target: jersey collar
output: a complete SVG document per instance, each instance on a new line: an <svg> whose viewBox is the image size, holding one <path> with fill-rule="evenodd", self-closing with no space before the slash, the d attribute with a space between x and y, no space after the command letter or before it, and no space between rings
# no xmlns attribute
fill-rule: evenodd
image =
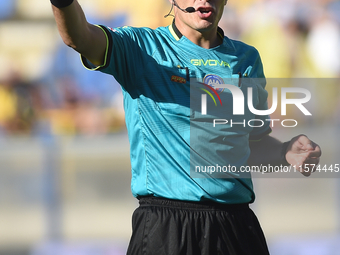
<svg viewBox="0 0 340 255"><path fill-rule="evenodd" d="M178 41L182 38L183 34L180 32L175 24L175 18L172 23L169 27L170 32L174 38ZM219 26L217 29L217 33L219 37L223 40L224 38L224 32Z"/></svg>

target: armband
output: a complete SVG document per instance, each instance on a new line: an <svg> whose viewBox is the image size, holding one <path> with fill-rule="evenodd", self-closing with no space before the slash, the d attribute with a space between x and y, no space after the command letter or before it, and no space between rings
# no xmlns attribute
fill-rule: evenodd
<svg viewBox="0 0 340 255"><path fill-rule="evenodd" d="M282 145L281 154L281 161L284 165L288 166L291 165L287 162L286 157L287 149L290 143L290 141L286 142L285 141Z"/></svg>
<svg viewBox="0 0 340 255"><path fill-rule="evenodd" d="M68 6L72 4L74 0L50 0L51 4L58 8L63 8Z"/></svg>

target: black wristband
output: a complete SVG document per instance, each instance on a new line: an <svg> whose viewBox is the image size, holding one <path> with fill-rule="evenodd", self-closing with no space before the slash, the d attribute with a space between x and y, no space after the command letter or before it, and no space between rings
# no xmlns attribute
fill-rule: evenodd
<svg viewBox="0 0 340 255"><path fill-rule="evenodd" d="M68 6L72 4L74 0L50 0L51 4L58 8L63 8Z"/></svg>
<svg viewBox="0 0 340 255"><path fill-rule="evenodd" d="M284 165L288 166L291 165L287 162L286 157L287 149L290 143L290 141L286 142L285 141L282 145L281 154L281 160Z"/></svg>

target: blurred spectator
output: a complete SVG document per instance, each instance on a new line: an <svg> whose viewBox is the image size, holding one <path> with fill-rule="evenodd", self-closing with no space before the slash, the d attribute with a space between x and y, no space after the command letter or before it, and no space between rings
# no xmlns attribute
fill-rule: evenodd
<svg viewBox="0 0 340 255"><path fill-rule="evenodd" d="M45 115L50 123L52 133L58 135L99 135L106 134L113 131L119 131L125 128L124 115L122 107L122 102L120 101L120 106L113 104L109 104L104 107L100 104L102 103L99 97L85 96L82 92L81 86L74 77L65 75L57 78L55 86L58 88L59 98L58 104L56 106L49 109L45 109ZM118 99L121 92L118 92L114 94Z"/></svg>
<svg viewBox="0 0 340 255"><path fill-rule="evenodd" d="M56 80L64 76L69 76L73 77L76 86L80 97L96 101L100 107L107 107L110 103L111 98L116 92L120 90L120 86L112 76L108 75L103 75L98 72L86 70L81 64L79 55L71 49L67 47L60 41L57 47L52 65L51 66L51 70L48 74ZM92 17L88 17L88 20L95 24L104 24L113 27L121 26L126 23L127 15L120 14L110 19L101 19Z"/></svg>
<svg viewBox="0 0 340 255"><path fill-rule="evenodd" d="M27 134L31 133L36 121L36 115L35 111L34 96L36 100L37 100L37 94L33 84L28 82L24 81L18 72L12 72L6 80L1 84L0 82L0 125L6 133L11 134ZM37 103L40 101L35 101Z"/></svg>
<svg viewBox="0 0 340 255"><path fill-rule="evenodd" d="M10 125L10 124L14 119L16 115L17 105L17 97L13 89L13 87L11 83L7 80L5 81L0 81L0 131L1 133L6 132Z"/></svg>
<svg viewBox="0 0 340 255"><path fill-rule="evenodd" d="M60 99L56 105L58 107L54 107L51 109L46 109L46 115L50 122L51 128L52 133L60 135L63 134L76 134L75 114L79 100L79 94L77 90L77 86L73 77L71 76L64 76L58 78L55 85L58 89L59 95L58 95Z"/></svg>
<svg viewBox="0 0 340 255"><path fill-rule="evenodd" d="M56 44L52 62L45 77L41 77L41 85L34 84L30 81L24 81L19 77L12 77L11 81L3 80L0 84L0 130L7 133L39 133L42 126L50 128L53 134L80 134L84 135L105 134L125 128L123 109L122 94L120 86L112 76L103 75L98 72L87 71L80 63L79 55L60 42ZM268 78L321 77L340 77L340 0L289 0L285 1L275 0L228 1L223 18L220 24L229 38L241 40L256 47L259 51L263 61L265 73ZM143 14L140 8L145 8L149 10L149 6L130 1L124 2L118 2L100 1L96 2L83 0L83 4L88 10L88 18L91 23L107 25L111 27L118 27L126 24L139 25L149 25L153 27L170 24L172 19L163 19L162 15L156 18L149 16L139 19ZM15 14L17 5L21 3L16 0L0 0L0 19L17 18L20 23L20 13ZM313 93L320 93L319 98L336 97L336 91L322 91L322 88L316 86ZM166 0L152 7L164 14L169 10L170 6ZM24 68L27 58L24 54L19 54L22 61L20 67ZM330 117L331 113L319 114L325 118ZM319 105L315 107L321 109Z"/></svg>
<svg viewBox="0 0 340 255"><path fill-rule="evenodd" d="M57 46L54 59L51 65L51 70L47 75L47 80L52 84L46 84L45 88L49 89L49 98L53 101L50 105L50 109L46 111L51 124L52 133L57 134L73 134L88 135L105 134L114 131L120 130L125 127L122 105L118 106L111 100L122 94L120 86L112 76L99 74L99 72L86 70L81 64L79 55L69 48L60 42ZM120 14L111 19L88 17L91 23L108 25L112 27L122 26L128 17L124 14Z"/></svg>

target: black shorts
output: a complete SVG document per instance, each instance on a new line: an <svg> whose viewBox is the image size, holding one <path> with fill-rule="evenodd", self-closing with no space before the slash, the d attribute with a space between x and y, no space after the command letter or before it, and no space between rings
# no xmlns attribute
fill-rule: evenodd
<svg viewBox="0 0 340 255"><path fill-rule="evenodd" d="M140 205L135 211L132 218L132 225L133 231L127 253L129 255L240 255L267 255L269 253L263 232L255 215L248 204L231 205L227 205L212 203L204 203L188 202L164 199L152 197L145 197L140 199Z"/></svg>

